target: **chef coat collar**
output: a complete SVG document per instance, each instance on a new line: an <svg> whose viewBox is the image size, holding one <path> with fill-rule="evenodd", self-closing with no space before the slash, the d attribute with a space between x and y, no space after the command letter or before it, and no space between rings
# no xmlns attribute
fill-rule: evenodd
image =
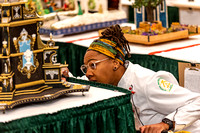
<svg viewBox="0 0 200 133"><path fill-rule="evenodd" d="M125 89L129 89L129 87L133 86L132 83L133 85L132 80L133 82L133 76L130 75L131 72L133 68L133 64L129 61L128 62L128 66L125 72L122 77L118 83L118 85L117 86Z"/></svg>

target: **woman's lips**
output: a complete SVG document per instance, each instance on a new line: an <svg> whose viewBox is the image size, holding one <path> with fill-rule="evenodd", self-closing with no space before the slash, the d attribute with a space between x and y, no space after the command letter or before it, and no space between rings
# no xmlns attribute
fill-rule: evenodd
<svg viewBox="0 0 200 133"><path fill-rule="evenodd" d="M93 79L89 79L89 81L91 81L95 82L97 81Z"/></svg>

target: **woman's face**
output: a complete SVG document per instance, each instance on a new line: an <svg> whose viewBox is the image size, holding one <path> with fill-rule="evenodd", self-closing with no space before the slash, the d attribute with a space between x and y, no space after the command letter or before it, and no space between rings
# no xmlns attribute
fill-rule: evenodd
<svg viewBox="0 0 200 133"><path fill-rule="evenodd" d="M84 57L84 63L87 67L86 75L89 80L92 81L107 84L112 84L113 86L114 78L114 69L113 71L114 66L113 59L112 59L107 56L95 51L89 50L91 51L87 51ZM93 64L95 64L96 67L95 68ZM95 63L96 62L98 63Z"/></svg>

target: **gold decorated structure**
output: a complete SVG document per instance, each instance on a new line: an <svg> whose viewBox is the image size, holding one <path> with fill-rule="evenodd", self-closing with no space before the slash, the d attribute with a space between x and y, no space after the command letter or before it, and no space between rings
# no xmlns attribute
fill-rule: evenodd
<svg viewBox="0 0 200 133"><path fill-rule="evenodd" d="M43 22L43 19L38 17L36 13L34 8L25 8L25 2L17 1L9 2L5 1L2 3L0 3L0 22L0 42L2 42L0 45L0 86L0 110L5 110L13 107L20 104L31 102L43 101L52 99L64 94L72 92L83 92L89 90L89 86L79 85L72 85L66 82L62 82L61 77L61 68L68 66L64 64L57 63L57 47L52 39L52 36L50 36L50 40L45 44L41 41L39 33L39 29Z"/></svg>

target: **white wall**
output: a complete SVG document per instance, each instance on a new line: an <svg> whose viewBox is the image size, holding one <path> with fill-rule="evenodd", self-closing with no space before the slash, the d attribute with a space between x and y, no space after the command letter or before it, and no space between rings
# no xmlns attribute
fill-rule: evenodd
<svg viewBox="0 0 200 133"><path fill-rule="evenodd" d="M132 5L133 2L134 4L134 0L121 0L122 5Z"/></svg>
<svg viewBox="0 0 200 133"><path fill-rule="evenodd" d="M173 6L179 7L179 19L181 24L187 24L196 25L200 25L200 0L194 0L194 2L190 2L187 0L168 0L168 5Z"/></svg>
<svg viewBox="0 0 200 133"><path fill-rule="evenodd" d="M167 0L167 4L172 6L183 7L193 7L196 8L194 7L200 8L200 0L194 0L194 2L190 2L187 0Z"/></svg>

